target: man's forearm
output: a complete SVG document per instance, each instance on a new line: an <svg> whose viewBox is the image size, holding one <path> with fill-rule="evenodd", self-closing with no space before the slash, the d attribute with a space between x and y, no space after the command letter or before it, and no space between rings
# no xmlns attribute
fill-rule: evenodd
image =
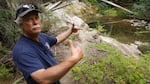
<svg viewBox="0 0 150 84"><path fill-rule="evenodd" d="M51 77L47 77L52 79L50 80L54 81L52 82L60 80L74 65L78 62L67 60L57 65L50 68L45 71L45 75L50 74L51 72Z"/></svg>
<svg viewBox="0 0 150 84"><path fill-rule="evenodd" d="M56 37L57 39L57 43L60 43L67 39L72 33L72 28L69 28L68 30L60 34Z"/></svg>
<svg viewBox="0 0 150 84"><path fill-rule="evenodd" d="M67 73L77 62L78 61L73 59L75 58L70 58L65 61L59 64L44 70L40 71L36 73L34 73L31 75L33 78L34 79L41 84L49 84L50 82L50 84L56 81L57 81Z"/></svg>

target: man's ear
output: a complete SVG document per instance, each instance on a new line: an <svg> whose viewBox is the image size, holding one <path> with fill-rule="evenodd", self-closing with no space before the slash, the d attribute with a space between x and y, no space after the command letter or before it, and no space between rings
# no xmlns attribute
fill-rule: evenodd
<svg viewBox="0 0 150 84"><path fill-rule="evenodd" d="M22 23L21 23L19 24L18 24L21 29L22 27Z"/></svg>
<svg viewBox="0 0 150 84"><path fill-rule="evenodd" d="M20 29L24 30L23 25L23 23L19 23L21 24L18 24L20 28Z"/></svg>

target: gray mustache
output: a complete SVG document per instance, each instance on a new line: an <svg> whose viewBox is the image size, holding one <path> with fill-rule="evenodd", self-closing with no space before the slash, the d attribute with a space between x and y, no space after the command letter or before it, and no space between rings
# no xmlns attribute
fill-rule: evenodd
<svg viewBox="0 0 150 84"><path fill-rule="evenodd" d="M31 28L34 29L39 28L41 26L39 25L35 25Z"/></svg>

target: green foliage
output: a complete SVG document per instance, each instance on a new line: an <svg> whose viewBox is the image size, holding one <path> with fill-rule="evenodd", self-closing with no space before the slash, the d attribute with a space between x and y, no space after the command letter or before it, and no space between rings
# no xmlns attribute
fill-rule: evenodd
<svg viewBox="0 0 150 84"><path fill-rule="evenodd" d="M7 66L3 65L0 65L0 78L7 78L12 76L13 75L9 72L13 69L9 68L9 69L5 67Z"/></svg>
<svg viewBox="0 0 150 84"><path fill-rule="evenodd" d="M138 46L138 48L141 52L145 54L149 52L150 52L150 45L142 45Z"/></svg>
<svg viewBox="0 0 150 84"><path fill-rule="evenodd" d="M104 31L103 26L99 25L98 25L96 29L100 32L103 32Z"/></svg>
<svg viewBox="0 0 150 84"><path fill-rule="evenodd" d="M13 21L13 17L15 14L14 15L14 10L12 9L0 9L0 38L4 46L5 45L7 47L11 48L11 47L14 43L18 37L19 32L20 32L18 27L17 27Z"/></svg>
<svg viewBox="0 0 150 84"><path fill-rule="evenodd" d="M143 54L140 56L144 58L145 61L146 59L146 63L149 63L150 61L150 51L145 54Z"/></svg>
<svg viewBox="0 0 150 84"><path fill-rule="evenodd" d="M121 16L125 17L130 16L128 15L130 14L125 11L120 9L115 8L117 7L112 8L112 6L105 3L101 1L95 0L88 0L89 3L93 5L95 5L99 8L99 12L104 15L109 16ZM119 2L119 1L118 0L118 2ZM123 1L122 0L122 2L123 2Z"/></svg>
<svg viewBox="0 0 150 84"><path fill-rule="evenodd" d="M93 5L97 5L98 7L99 4L97 0L86 0L87 3L87 1Z"/></svg>
<svg viewBox="0 0 150 84"><path fill-rule="evenodd" d="M134 4L132 8L135 12L136 10L136 15L141 19L150 20L149 17L150 19L150 11L149 13L150 7L150 1L148 0L140 0Z"/></svg>
<svg viewBox="0 0 150 84"><path fill-rule="evenodd" d="M149 17L150 19L150 11L149 13L150 7L150 1L148 0L135 0L137 1L131 0L126 1L122 0L110 0L113 2L119 5L125 5L125 7L128 3L128 8L133 11L135 12L134 18L135 17L140 19L149 20L150 20ZM99 12L104 15L109 16L116 16L131 17L129 16L133 17L133 14L132 16L128 13L126 11L119 9L118 9L115 7L112 8L112 6L105 3L101 1L97 0L86 0L88 1L83 0L86 2L90 3L91 5L95 5L99 8ZM131 8L133 9L130 9Z"/></svg>
<svg viewBox="0 0 150 84"><path fill-rule="evenodd" d="M104 32L105 31L102 25L99 24L99 21L98 24L96 26L96 30L99 32Z"/></svg>
<svg viewBox="0 0 150 84"><path fill-rule="evenodd" d="M52 16L52 11L50 10L47 11L43 6L41 6L39 7L42 12L41 17L41 21L43 25L44 29L44 31L46 31L51 27L56 25L56 22L58 22L58 18L57 18L54 16Z"/></svg>
<svg viewBox="0 0 150 84"><path fill-rule="evenodd" d="M131 15L129 13L123 10L117 9L117 15L123 17L129 17Z"/></svg>
<svg viewBox="0 0 150 84"><path fill-rule="evenodd" d="M150 54L144 55L138 60L133 59L135 58L129 57L125 57L120 51L115 49L111 46L107 44L103 43L101 43L94 46L88 47L91 48L97 48L101 50L106 52L108 56L104 58L97 59L97 62L93 64L89 64L87 63L91 61L89 58L87 61L87 58L83 64L79 64L75 66L72 70L73 77L76 83L77 82L79 84L114 84L112 83L119 84L146 84L146 82L150 80L150 76L149 78L150 72L150 68L148 67L146 67L150 65Z"/></svg>
<svg viewBox="0 0 150 84"><path fill-rule="evenodd" d="M6 47L2 46L1 41L0 44L0 58L4 57L2 56L5 55L8 49Z"/></svg>
<svg viewBox="0 0 150 84"><path fill-rule="evenodd" d="M150 34L150 30L144 30L146 31L142 31L134 32L137 34L145 34L149 35Z"/></svg>
<svg viewBox="0 0 150 84"><path fill-rule="evenodd" d="M106 16L111 16L116 17L114 16L123 17L127 17L131 15L127 12L123 10L115 8L106 8L106 9L101 11L102 14Z"/></svg>
<svg viewBox="0 0 150 84"><path fill-rule="evenodd" d="M107 16L117 16L117 12L114 8L110 8L110 9L104 11L103 14Z"/></svg>

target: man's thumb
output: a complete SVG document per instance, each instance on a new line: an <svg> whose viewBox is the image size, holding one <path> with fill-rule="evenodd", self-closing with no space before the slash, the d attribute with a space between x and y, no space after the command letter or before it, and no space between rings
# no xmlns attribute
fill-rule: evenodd
<svg viewBox="0 0 150 84"><path fill-rule="evenodd" d="M74 45L72 41L73 40L69 40L69 44L72 50L73 47L74 49Z"/></svg>

